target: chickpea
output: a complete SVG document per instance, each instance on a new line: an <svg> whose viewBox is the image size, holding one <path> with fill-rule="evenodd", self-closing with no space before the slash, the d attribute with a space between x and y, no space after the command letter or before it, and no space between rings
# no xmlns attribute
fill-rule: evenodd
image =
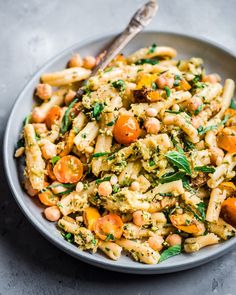
<svg viewBox="0 0 236 295"><path fill-rule="evenodd" d="M163 244L164 240L163 237L159 236L152 236L154 237L150 237L148 240L148 243L151 248L156 251L161 251L163 248Z"/></svg>
<svg viewBox="0 0 236 295"><path fill-rule="evenodd" d="M74 98L76 94L76 92L70 89L67 93L64 99L65 104L68 105L71 103Z"/></svg>
<svg viewBox="0 0 236 295"><path fill-rule="evenodd" d="M196 130L198 128L202 125L204 124L204 123L203 119L197 116L195 117L193 117L191 121L194 128L195 126Z"/></svg>
<svg viewBox="0 0 236 295"><path fill-rule="evenodd" d="M23 147L19 147L21 148L18 148L15 152L14 156L17 158L22 156L24 154L25 148Z"/></svg>
<svg viewBox="0 0 236 295"><path fill-rule="evenodd" d="M168 235L165 241L170 245L168 246L180 245L182 243L182 239L180 235L176 234L172 234Z"/></svg>
<svg viewBox="0 0 236 295"><path fill-rule="evenodd" d="M193 111L197 110L200 106L201 104L202 106L202 99L199 97L193 97L188 100L187 108L189 111Z"/></svg>
<svg viewBox="0 0 236 295"><path fill-rule="evenodd" d="M48 84L38 84L37 88L36 89L36 94L39 98L43 100L47 100L51 98L52 94L52 87Z"/></svg>
<svg viewBox="0 0 236 295"><path fill-rule="evenodd" d="M116 175L114 173L111 177L110 181L111 185L114 185L118 183L118 179Z"/></svg>
<svg viewBox="0 0 236 295"><path fill-rule="evenodd" d="M158 119L154 118L150 118L145 121L144 125L147 131L147 133L152 134L157 134L160 130L160 121Z"/></svg>
<svg viewBox="0 0 236 295"><path fill-rule="evenodd" d="M60 182L56 181L55 180L52 184L52 188L51 189L54 194L57 194L62 193L68 190L67 189L67 188L63 186Z"/></svg>
<svg viewBox="0 0 236 295"><path fill-rule="evenodd" d="M81 192L83 190L84 186L82 182L78 182L76 186L76 190L77 192Z"/></svg>
<svg viewBox="0 0 236 295"><path fill-rule="evenodd" d="M130 186L130 189L133 191L139 191L140 187L139 182L135 181L133 181Z"/></svg>
<svg viewBox="0 0 236 295"><path fill-rule="evenodd" d="M165 85L166 86L170 88L173 88L174 82L174 78L172 77L167 77L163 75L162 75L158 77L156 81L155 81L158 86L158 88L163 89L164 89Z"/></svg>
<svg viewBox="0 0 236 295"><path fill-rule="evenodd" d="M204 81L202 82L216 83L220 81L221 79L219 75L217 74L211 74L204 76L202 80Z"/></svg>
<svg viewBox="0 0 236 295"><path fill-rule="evenodd" d="M52 207L47 207L44 211L45 216L47 220L54 222L58 220L59 220L59 219L61 215L60 211L57 206L50 206Z"/></svg>
<svg viewBox="0 0 236 295"><path fill-rule="evenodd" d="M223 150L217 147L211 147L210 150L210 159L212 164L215 165L220 165L222 162L224 157L224 153Z"/></svg>
<svg viewBox="0 0 236 295"><path fill-rule="evenodd" d="M146 115L150 117L154 117L157 116L157 110L154 108L148 108L146 111Z"/></svg>
<svg viewBox="0 0 236 295"><path fill-rule="evenodd" d="M48 131L48 130L45 123L33 123L34 128L36 133L40 136L45 135Z"/></svg>
<svg viewBox="0 0 236 295"><path fill-rule="evenodd" d="M46 139L41 147L42 155L42 156L47 160L52 158L57 155L57 146L48 140L46 142Z"/></svg>
<svg viewBox="0 0 236 295"><path fill-rule="evenodd" d="M150 222L151 214L147 212L143 212L142 210L138 210L133 213L133 223L138 226L142 226L149 223Z"/></svg>
<svg viewBox="0 0 236 295"><path fill-rule="evenodd" d="M93 69L96 65L96 58L92 56L86 56L83 60L83 64L84 68L92 70L90 69Z"/></svg>
<svg viewBox="0 0 236 295"><path fill-rule="evenodd" d="M46 115L45 116L45 111L43 110L39 107L35 107L32 112L31 117L31 121L35 123L40 123L44 122Z"/></svg>
<svg viewBox="0 0 236 295"><path fill-rule="evenodd" d="M112 187L110 182L109 181L105 181L101 183L100 183L98 187L98 194L101 196L107 196L111 194L112 192Z"/></svg>
<svg viewBox="0 0 236 295"><path fill-rule="evenodd" d="M83 61L80 55L79 54L75 54L69 61L68 63L68 67L82 67L83 65Z"/></svg>
<svg viewBox="0 0 236 295"><path fill-rule="evenodd" d="M155 225L159 224L157 223L166 224L167 222L167 220L164 213L162 212L157 212L152 214L151 215L151 222Z"/></svg>

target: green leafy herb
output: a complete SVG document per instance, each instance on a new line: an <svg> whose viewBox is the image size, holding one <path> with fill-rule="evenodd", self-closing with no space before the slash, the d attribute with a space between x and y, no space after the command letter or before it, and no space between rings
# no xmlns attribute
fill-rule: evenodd
<svg viewBox="0 0 236 295"><path fill-rule="evenodd" d="M153 65L158 64L159 61L158 58L144 58L146 59L141 59L135 62L136 65L150 64Z"/></svg>
<svg viewBox="0 0 236 295"><path fill-rule="evenodd" d="M124 91L126 89L126 85L124 81L121 79L118 80L113 82L112 85L112 86L118 90L119 91Z"/></svg>
<svg viewBox="0 0 236 295"><path fill-rule="evenodd" d="M191 82L195 84L196 83L202 80L202 75L201 74L199 75L195 75L195 76Z"/></svg>
<svg viewBox="0 0 236 295"><path fill-rule="evenodd" d="M232 109L236 109L236 103L234 99L232 99L230 105L231 110Z"/></svg>
<svg viewBox="0 0 236 295"><path fill-rule="evenodd" d="M171 257L178 255L182 252L182 246L180 245L175 245L173 246L172 246L162 252L160 258L159 262L161 262Z"/></svg>
<svg viewBox="0 0 236 295"><path fill-rule="evenodd" d="M93 111L92 113L93 117L97 120L95 121L99 121L100 117L101 114L103 109L104 109L104 105L102 103L98 103L97 101L93 107Z"/></svg>
<svg viewBox="0 0 236 295"><path fill-rule="evenodd" d="M113 120L111 121L105 125L109 126L113 126L115 124L115 120Z"/></svg>
<svg viewBox="0 0 236 295"><path fill-rule="evenodd" d="M214 167L206 166L198 166L194 168L195 171L199 171L207 173L214 173L215 172L215 168Z"/></svg>
<svg viewBox="0 0 236 295"><path fill-rule="evenodd" d="M163 175L159 180L160 183L167 183L177 180L181 179L185 176L185 172L177 171L179 172L172 173L168 173Z"/></svg>
<svg viewBox="0 0 236 295"><path fill-rule="evenodd" d="M155 165L155 161L151 159L150 161L149 159L149 166L151 167Z"/></svg>
<svg viewBox="0 0 236 295"><path fill-rule="evenodd" d="M51 158L50 162L51 162L53 166L57 163L58 160L60 160L60 157L59 156L55 156Z"/></svg>
<svg viewBox="0 0 236 295"><path fill-rule="evenodd" d="M25 140L23 136L22 138L20 138L17 142L17 149L21 147L24 147L25 145Z"/></svg>
<svg viewBox="0 0 236 295"><path fill-rule="evenodd" d="M85 139L87 136L86 132L85 134L84 132L81 136L83 136L81 137Z"/></svg>
<svg viewBox="0 0 236 295"><path fill-rule="evenodd" d="M26 126L24 125L29 124L31 116L32 115L27 115L29 116L26 116L23 122L23 126Z"/></svg>
<svg viewBox="0 0 236 295"><path fill-rule="evenodd" d="M174 86L176 86L174 87L179 86L181 79L180 75L175 75Z"/></svg>
<svg viewBox="0 0 236 295"><path fill-rule="evenodd" d="M154 42L149 48L148 53L150 54L154 53L157 46Z"/></svg>
<svg viewBox="0 0 236 295"><path fill-rule="evenodd" d="M71 243L75 242L74 241L74 235L71 233L62 233L62 235L64 238L66 240Z"/></svg>
<svg viewBox="0 0 236 295"><path fill-rule="evenodd" d="M183 138L184 146L184 150L187 152L191 150L195 149L195 145L191 142L189 141L185 138Z"/></svg>
<svg viewBox="0 0 236 295"><path fill-rule="evenodd" d="M112 71L114 68L115 67L109 67L105 69L104 72L104 73Z"/></svg>
<svg viewBox="0 0 236 295"><path fill-rule="evenodd" d="M159 193L160 196L167 197L171 197L174 195L171 193Z"/></svg>
<svg viewBox="0 0 236 295"><path fill-rule="evenodd" d="M201 135L202 135L209 131L214 130L215 130L220 126L224 125L227 121L229 117L228 115L226 116L225 116L223 120L219 123L216 125L214 125L208 126L204 128L203 126L199 126L197 130L198 130L198 134Z"/></svg>
<svg viewBox="0 0 236 295"><path fill-rule="evenodd" d="M174 166L178 168L182 171L186 172L186 174L191 175L191 172L190 165L187 159L183 153L182 152L172 151L170 153L169 151L166 155L167 160Z"/></svg>
<svg viewBox="0 0 236 295"><path fill-rule="evenodd" d="M94 182L97 184L99 184L106 181L110 181L111 177L109 176L110 177L105 177L101 179L98 179Z"/></svg>
<svg viewBox="0 0 236 295"><path fill-rule="evenodd" d="M197 204L197 206L198 210L201 215L202 219L205 220L206 216L206 206L204 202L201 202Z"/></svg>
<svg viewBox="0 0 236 295"><path fill-rule="evenodd" d="M111 234L108 234L105 240L106 241L108 241L113 240L114 242L115 238L114 235L110 233Z"/></svg>
<svg viewBox="0 0 236 295"><path fill-rule="evenodd" d="M152 81L151 86L153 90L157 90L157 86L155 82L153 82Z"/></svg>
<svg viewBox="0 0 236 295"><path fill-rule="evenodd" d="M167 97L170 97L171 93L171 91L169 87L167 86L165 86L164 89L166 92Z"/></svg>
<svg viewBox="0 0 236 295"><path fill-rule="evenodd" d="M120 189L118 185L113 185L112 187L112 191L113 193L117 193Z"/></svg>
<svg viewBox="0 0 236 295"><path fill-rule="evenodd" d="M203 108L203 104L202 104L194 111L194 115L198 115L202 110Z"/></svg>
<svg viewBox="0 0 236 295"><path fill-rule="evenodd" d="M41 190L40 191L40 192L44 192L48 190L49 189L54 188L60 186L67 188L72 191L74 190L72 189L74 189L76 185L75 184L65 183L59 183L57 184L52 184L46 187ZM64 193L67 191L63 192Z"/></svg>
<svg viewBox="0 0 236 295"><path fill-rule="evenodd" d="M93 158L97 158L103 156L111 154L108 152L98 152L100 153L96 153L92 155Z"/></svg>
<svg viewBox="0 0 236 295"><path fill-rule="evenodd" d="M177 111L169 110L164 111L167 113L178 114L182 113L184 111Z"/></svg>
<svg viewBox="0 0 236 295"><path fill-rule="evenodd" d="M69 115L71 110L73 107L78 101L78 99L76 99L72 101L68 107L62 119L61 129L61 133L63 134L67 132L69 128L71 123L69 119Z"/></svg>

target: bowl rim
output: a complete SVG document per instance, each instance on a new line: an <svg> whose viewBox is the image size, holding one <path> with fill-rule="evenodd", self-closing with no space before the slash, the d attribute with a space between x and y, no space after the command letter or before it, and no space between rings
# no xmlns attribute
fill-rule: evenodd
<svg viewBox="0 0 236 295"><path fill-rule="evenodd" d="M8 145L10 134L10 130L13 120L13 116L16 109L21 101L21 98L30 86L30 82L34 79L48 67L52 65L59 59L69 52L77 48L104 40L112 40L118 33L109 33L107 34L101 34L87 38L75 43L54 56L46 62L28 79L23 88L17 96L12 106L6 127L3 144L3 158L5 174L11 191L18 205L23 213L33 226L49 241L61 250L82 261L98 267L118 272L142 274L150 274L167 273L179 271L192 268L210 261L221 256L232 249L236 243L236 238L227 241L221 244L220 247L214 249L211 254L206 257L199 258L195 257L192 261L185 262L184 260L172 266L163 264L147 265L137 263L134 265L121 265L108 259L102 259L81 250L63 240L59 240L56 236L50 235L50 233L33 215L33 214L24 203L22 195L15 186L14 182L11 175L10 160L10 156L8 152ZM182 38L186 38L195 41L200 42L220 50L225 54L229 55L236 60L236 55L230 50L221 45L216 42L203 37L176 32L161 30L145 30L139 34L149 34L170 35Z"/></svg>

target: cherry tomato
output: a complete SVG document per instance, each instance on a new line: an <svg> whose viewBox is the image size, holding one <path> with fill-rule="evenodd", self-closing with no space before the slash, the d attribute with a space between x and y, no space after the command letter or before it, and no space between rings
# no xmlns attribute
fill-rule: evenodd
<svg viewBox="0 0 236 295"><path fill-rule="evenodd" d="M234 197L233 197L226 199L223 203L221 209L221 217L227 222L233 226L236 226L236 198Z"/></svg>
<svg viewBox="0 0 236 295"><path fill-rule="evenodd" d="M236 151L236 126L230 126L232 127L227 127L228 131L231 130L231 134L225 134L224 131L217 136L217 139L218 147L223 149L229 152L230 153L235 153Z"/></svg>
<svg viewBox="0 0 236 295"><path fill-rule="evenodd" d="M105 216L97 219L94 224L93 227L96 234L100 239L105 240L111 240L120 239L123 233L123 224L122 220L119 215L113 214L109 214Z"/></svg>
<svg viewBox="0 0 236 295"><path fill-rule="evenodd" d="M83 165L80 160L76 157L71 155L67 155L67 156L62 157L56 164L53 169L53 172L57 180L62 183L74 183L78 182L81 178L83 174Z"/></svg>
<svg viewBox="0 0 236 295"><path fill-rule="evenodd" d="M45 122L49 130L50 128L51 130L52 125L56 123L60 118L61 114L61 108L58 106L56 105L52 107L48 112L46 117Z"/></svg>
<svg viewBox="0 0 236 295"><path fill-rule="evenodd" d="M140 130L139 125L135 117L128 115L121 115L116 122L116 123L114 127L113 133L116 140L118 142L122 144L129 144L137 140L140 133Z"/></svg>

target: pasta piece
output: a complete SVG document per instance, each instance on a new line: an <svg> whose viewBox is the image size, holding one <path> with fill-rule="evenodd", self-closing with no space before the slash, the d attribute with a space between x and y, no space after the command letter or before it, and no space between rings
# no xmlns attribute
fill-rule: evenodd
<svg viewBox="0 0 236 295"><path fill-rule="evenodd" d="M224 190L223 192L218 188L214 188L211 192L210 198L206 214L206 220L210 222L217 222L217 220L218 220L221 208L221 206L226 197L226 193Z"/></svg>
<svg viewBox="0 0 236 295"><path fill-rule="evenodd" d="M73 130L77 133L81 131L84 126L85 126L87 122L87 118L85 114L81 111L75 118L73 121Z"/></svg>
<svg viewBox="0 0 236 295"><path fill-rule="evenodd" d="M116 241L116 243L129 253L134 259L134 260L142 262L148 264L155 264L159 262L160 256L158 252L153 250L152 248L147 245L149 244L141 243L135 241L124 239L123 238L121 239Z"/></svg>
<svg viewBox="0 0 236 295"><path fill-rule="evenodd" d="M119 184L123 185L127 185L126 184L128 180L128 183L131 183L131 181L137 179L139 173L141 169L141 165L140 161L135 161L137 162L129 162L125 168L123 170L119 176L118 179Z"/></svg>
<svg viewBox="0 0 236 295"><path fill-rule="evenodd" d="M209 223L208 226L210 232L212 232L224 240L227 240L232 237L235 236L236 232L236 229L232 226L224 221L223 219L219 218L217 222L215 223Z"/></svg>
<svg viewBox="0 0 236 295"><path fill-rule="evenodd" d="M43 189L44 185L45 177L44 175L45 163L42 157L41 151L36 139L36 136L34 128L32 124L27 124L24 128L25 145L26 163L26 171L33 189L39 190Z"/></svg>
<svg viewBox="0 0 236 295"><path fill-rule="evenodd" d="M194 238L188 238L185 240L184 247L185 252L189 253L198 251L202 248L207 246L219 243L219 238L213 233L209 233L209 234L202 236L201 236Z"/></svg>
<svg viewBox="0 0 236 295"><path fill-rule="evenodd" d="M88 122L86 126L78 133L74 139L74 143L79 151L84 152L82 151L86 151L86 150L95 139L97 137L99 129L98 123L95 121L91 122Z"/></svg>
<svg viewBox="0 0 236 295"><path fill-rule="evenodd" d="M64 230L66 232L72 233L73 234L77 234L79 231L79 226L77 222L72 218L67 216L66 216L62 217L62 218L58 220L58 226Z"/></svg>
<svg viewBox="0 0 236 295"><path fill-rule="evenodd" d="M79 227L78 234L77 232L74 236L74 242L78 245L81 250L92 250L92 251L94 254L97 250L98 245L98 241L95 237L91 231L84 227Z"/></svg>
<svg viewBox="0 0 236 295"><path fill-rule="evenodd" d="M183 183L182 185L182 180L177 180L168 183L160 184L154 188L150 190L146 193L144 194L145 198L149 200L154 198L157 195L169 193L172 193L174 197L182 194L184 193Z"/></svg>
<svg viewBox="0 0 236 295"><path fill-rule="evenodd" d="M84 193L78 193L75 191L74 191L62 199L58 204L58 206L62 214L65 216L71 213L80 212L81 212L85 209L84 208L88 207L87 199L87 195Z"/></svg>
<svg viewBox="0 0 236 295"><path fill-rule="evenodd" d="M136 225L132 223L125 223L123 229L124 229L123 236L127 239L140 239L148 237L153 235L153 233L148 229L143 228Z"/></svg>
<svg viewBox="0 0 236 295"><path fill-rule="evenodd" d="M108 242L100 240L98 246L98 248L104 252L107 256L113 260L117 260L119 259L121 255L122 247L121 247L117 244L113 242L107 241Z"/></svg>
<svg viewBox="0 0 236 295"><path fill-rule="evenodd" d="M218 83L205 83L203 88L199 88L196 92L196 93L193 97L193 98L198 97L204 98L204 103L208 103L215 98L221 94L222 90L222 85Z"/></svg>
<svg viewBox="0 0 236 295"><path fill-rule="evenodd" d="M84 68L78 67L74 67L72 68L67 69L57 72L56 72L44 74L41 77L42 82L45 83L46 83L52 86L61 86L66 85L79 81L86 79L90 76L91 72L90 70Z"/></svg>

